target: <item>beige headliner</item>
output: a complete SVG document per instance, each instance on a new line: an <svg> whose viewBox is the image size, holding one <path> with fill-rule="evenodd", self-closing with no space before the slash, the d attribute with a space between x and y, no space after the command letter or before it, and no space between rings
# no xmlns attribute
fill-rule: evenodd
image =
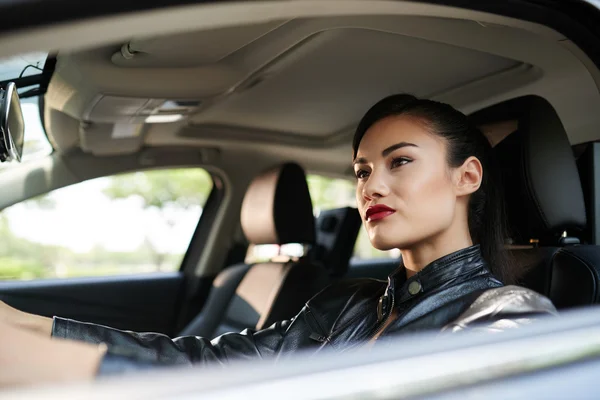
<svg viewBox="0 0 600 400"><path fill-rule="evenodd" d="M584 64L592 65L568 40L547 28L506 18L431 5L379 1L317 2L295 1L286 3L286 8L275 7L278 2L245 4L231 5L175 8L168 13L145 13L146 30L139 15L131 25L133 34L113 37L126 27L112 25L113 36L104 35L109 44L73 52L66 41L47 95L46 126L57 148L64 151L76 146L98 155L125 154L138 151L141 145L185 145L251 149L265 153L269 159L292 158L333 173L346 173L349 160L349 141L356 122L369 105L387 94L403 91L447 101L468 113L503 99L534 93L545 97L555 106L565 125L573 144L596 139L600 120L597 84ZM200 106L186 109L185 120L168 124L146 124L136 135L116 140L113 122L143 124L144 118L167 99L200 101ZM123 45L141 52L128 61L119 52ZM158 35L150 22L160 16L163 35ZM77 48L84 46L80 39L71 38ZM91 32L92 25L79 28Z"/></svg>

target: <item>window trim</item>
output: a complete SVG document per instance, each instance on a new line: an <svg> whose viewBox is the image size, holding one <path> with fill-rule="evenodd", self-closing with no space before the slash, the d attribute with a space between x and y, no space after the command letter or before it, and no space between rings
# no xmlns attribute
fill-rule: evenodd
<svg viewBox="0 0 600 400"><path fill-rule="evenodd" d="M222 179L211 173L208 169L202 168L212 177L213 186L202 209L200 217L190 241L187 249L180 264L179 271L184 274L188 271L194 272L198 263L201 258L206 246L209 236L226 193L225 186Z"/></svg>

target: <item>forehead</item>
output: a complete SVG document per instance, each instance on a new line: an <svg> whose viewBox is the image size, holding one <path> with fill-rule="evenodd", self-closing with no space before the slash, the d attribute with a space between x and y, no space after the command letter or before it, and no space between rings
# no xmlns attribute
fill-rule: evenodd
<svg viewBox="0 0 600 400"><path fill-rule="evenodd" d="M423 150L436 150L445 149L443 140L438 135L432 134L424 122L416 117L400 115L387 117L375 123L367 130L358 147L357 157L381 156L381 152L388 147L401 142L413 143Z"/></svg>

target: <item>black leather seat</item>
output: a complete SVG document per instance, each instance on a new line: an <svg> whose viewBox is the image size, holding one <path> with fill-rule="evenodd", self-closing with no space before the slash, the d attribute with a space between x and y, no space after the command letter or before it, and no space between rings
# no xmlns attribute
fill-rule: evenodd
<svg viewBox="0 0 600 400"><path fill-rule="evenodd" d="M312 258L314 262L321 263L327 270L332 278L339 278L344 276L348 269L348 265L353 252L356 241L362 223L358 209L351 207L344 207L327 210L321 212L316 220L316 244L311 253Z"/></svg>
<svg viewBox="0 0 600 400"><path fill-rule="evenodd" d="M250 265L241 264L228 267L217 276L203 310L180 334L201 336L211 338L227 332L238 332L246 328L259 329L267 327L277 321L290 318L297 314L310 298L329 283L327 271L321 266L311 262L305 256L297 260L282 262L272 261ZM241 222L244 233L249 242L254 245L300 243L306 245L315 244L315 223L309 191L303 169L295 163L287 163L262 173L252 182L244 198L241 213Z"/></svg>
<svg viewBox="0 0 600 400"><path fill-rule="evenodd" d="M502 170L509 225L511 229L511 246L515 259L522 269L521 284L549 297L558 309L588 305L600 302L600 246L580 245L580 237L586 226L586 213L583 191L574 155L564 128L554 108L545 99L535 96L527 96L505 102L480 111L471 116L473 122L478 125L504 121L516 121L519 128L496 146L494 150Z"/></svg>

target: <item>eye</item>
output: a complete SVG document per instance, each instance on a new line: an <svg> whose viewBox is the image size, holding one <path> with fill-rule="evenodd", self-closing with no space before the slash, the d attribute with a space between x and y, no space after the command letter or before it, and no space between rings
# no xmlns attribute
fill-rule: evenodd
<svg viewBox="0 0 600 400"><path fill-rule="evenodd" d="M363 179L367 177L368 175L368 171L362 170L363 169L356 171L355 174L357 179Z"/></svg>
<svg viewBox="0 0 600 400"><path fill-rule="evenodd" d="M405 165L411 162L412 162L412 160L406 157L397 157L399 158L394 158L391 163L391 169Z"/></svg>

